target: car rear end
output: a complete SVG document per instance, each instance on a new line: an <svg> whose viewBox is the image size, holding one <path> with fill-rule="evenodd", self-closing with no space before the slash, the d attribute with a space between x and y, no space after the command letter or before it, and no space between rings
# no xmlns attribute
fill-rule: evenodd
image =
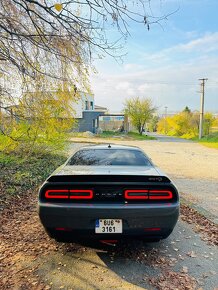
<svg viewBox="0 0 218 290"><path fill-rule="evenodd" d="M55 175L50 177L44 184L40 190L39 195L39 215L42 223L49 235L59 241L69 242L84 239L113 240L121 239L129 237L139 237L148 240L157 240L167 238L172 231L178 219L179 213L179 196L176 188L170 180L166 176L122 175L116 175L110 174L100 175L89 174L85 175Z"/></svg>

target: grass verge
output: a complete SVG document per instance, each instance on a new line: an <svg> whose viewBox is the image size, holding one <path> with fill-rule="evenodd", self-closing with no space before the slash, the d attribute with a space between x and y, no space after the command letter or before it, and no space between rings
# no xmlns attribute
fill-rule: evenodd
<svg viewBox="0 0 218 290"><path fill-rule="evenodd" d="M188 135L176 136L172 136L175 137L180 138L187 139L197 142L207 147L212 148L218 149L218 132L214 132L209 135L204 137L200 140L199 139L197 136L192 138ZM168 136L170 136L169 134Z"/></svg>
<svg viewBox="0 0 218 290"><path fill-rule="evenodd" d="M157 138L153 137L144 135L145 134L141 135L139 133L135 132L131 132L125 133L110 131L105 131L102 133L97 135L98 138L108 138L106 139L115 138L120 138L130 140L154 140Z"/></svg>
<svg viewBox="0 0 218 290"><path fill-rule="evenodd" d="M214 132L216 133L213 133L209 135L204 137L200 140L197 139L199 138L193 138L194 141L198 141L201 144L210 148L213 148L218 149L218 132Z"/></svg>
<svg viewBox="0 0 218 290"><path fill-rule="evenodd" d="M87 138L91 137L96 138L113 139L128 140L156 140L156 138L154 137L148 136L144 134L142 135L136 132L130 132L126 133L111 131L104 131L100 134L92 135L93 136L86 135L86 133L79 132L75 132L71 133L71 137L83 138Z"/></svg>

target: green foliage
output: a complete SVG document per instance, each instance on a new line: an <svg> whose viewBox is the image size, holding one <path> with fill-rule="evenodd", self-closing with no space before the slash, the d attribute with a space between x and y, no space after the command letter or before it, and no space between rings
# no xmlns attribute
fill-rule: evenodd
<svg viewBox="0 0 218 290"><path fill-rule="evenodd" d="M156 109L153 105L151 99L144 98L140 99L139 97L135 97L125 100L124 109L125 114L129 117L133 125L138 131L141 136L146 123L147 122L151 119L153 114L156 110Z"/></svg>
<svg viewBox="0 0 218 290"><path fill-rule="evenodd" d="M155 115L154 114L149 122L149 131L152 132L156 132L157 130L157 126L159 121L159 117Z"/></svg>
<svg viewBox="0 0 218 290"><path fill-rule="evenodd" d="M212 114L212 113L207 112L204 116L204 124L203 129L204 135L208 135L210 134L210 130L215 119Z"/></svg>
<svg viewBox="0 0 218 290"><path fill-rule="evenodd" d="M80 97L71 89L67 88L57 89L54 93L41 91L43 87L39 86L35 86L35 91L26 93L20 98L18 104L12 108L10 114L1 115L0 140L0 150L7 153L16 151L17 152L22 152L30 155L34 153L43 154L46 152L51 152L58 151L64 148L65 142L68 137L68 132L75 126L74 112L71 105Z"/></svg>
<svg viewBox="0 0 218 290"><path fill-rule="evenodd" d="M154 137L148 136L144 134L142 134L142 135L136 132L130 132L129 131L128 136L133 138L135 140L156 140L156 138Z"/></svg>
<svg viewBox="0 0 218 290"><path fill-rule="evenodd" d="M215 148L218 149L218 132L214 132L216 133L213 133L205 137L204 137L200 140L197 141L204 145L211 148Z"/></svg>
<svg viewBox="0 0 218 290"><path fill-rule="evenodd" d="M60 165L66 160L66 156L55 154L48 154L40 157L38 156L32 156L28 158L23 158L22 156L11 154L0 153L0 184L4 190L1 193L1 200L8 198L8 195L19 195L23 193L27 194L27 191L39 185L43 181Z"/></svg>
<svg viewBox="0 0 218 290"><path fill-rule="evenodd" d="M214 117L213 126L218 128L218 117L216 117L215 119Z"/></svg>
<svg viewBox="0 0 218 290"><path fill-rule="evenodd" d="M60 61L59 66L62 76L63 77L55 81L50 78L46 75L40 74L38 71L34 73L34 79L30 76L20 76L19 83L22 88L20 95L12 96L7 93L1 94L1 106L3 106L0 112L0 151L9 152L17 152L30 155L35 153L40 154L57 151L64 148L65 142L68 137L68 133L75 125L75 111L73 108L81 96L75 84L88 93L90 93L88 78L88 73L85 67L81 66L81 63L77 63L73 68L68 62ZM36 48L32 53L35 58L33 58L34 65L39 71L42 65L37 57L39 53ZM64 51L68 50L69 55L74 54L75 48L69 47L64 42L60 45ZM45 59L43 63L47 61L51 64L51 59ZM76 78L74 69L77 71Z"/></svg>
<svg viewBox="0 0 218 290"><path fill-rule="evenodd" d="M190 113L191 113L191 111L189 107L187 105L184 110L183 111L183 112Z"/></svg>
<svg viewBox="0 0 218 290"><path fill-rule="evenodd" d="M201 141L201 142L205 142L206 141L210 143L218 143L218 132L214 133L202 138Z"/></svg>

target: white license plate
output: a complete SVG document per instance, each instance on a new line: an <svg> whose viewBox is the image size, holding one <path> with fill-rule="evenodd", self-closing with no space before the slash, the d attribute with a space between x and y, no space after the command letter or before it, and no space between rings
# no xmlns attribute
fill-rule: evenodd
<svg viewBox="0 0 218 290"><path fill-rule="evenodd" d="M95 229L95 233L105 233L110 234L117 233L121 233L123 232L122 225L122 220L120 219L98 219L97 221L96 219Z"/></svg>

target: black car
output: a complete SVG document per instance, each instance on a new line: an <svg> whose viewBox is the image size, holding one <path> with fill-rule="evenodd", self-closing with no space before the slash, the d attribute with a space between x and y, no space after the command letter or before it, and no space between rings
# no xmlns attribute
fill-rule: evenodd
<svg viewBox="0 0 218 290"><path fill-rule="evenodd" d="M112 145L98 145L92 146L82 147L48 178L42 186L39 192L39 214L41 221L47 232L50 236L58 241L69 242L84 239L113 240L117 240L129 237L139 237L149 241L156 241L167 238L170 234L175 226L179 215L179 198L177 189L170 179L157 168L143 151L136 147Z"/></svg>

